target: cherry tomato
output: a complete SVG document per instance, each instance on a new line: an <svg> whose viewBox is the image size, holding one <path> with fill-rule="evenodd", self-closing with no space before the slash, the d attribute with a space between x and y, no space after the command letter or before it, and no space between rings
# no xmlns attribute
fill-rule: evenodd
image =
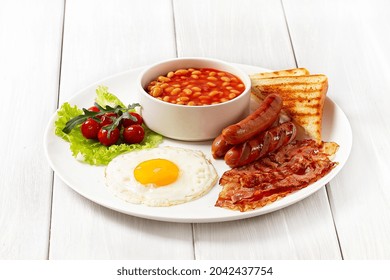
<svg viewBox="0 0 390 280"><path fill-rule="evenodd" d="M129 144L134 144L142 142L144 138L145 134L145 132L142 126L137 124L136 125L132 125L125 128L124 127L123 133L123 137L125 142Z"/></svg>
<svg viewBox="0 0 390 280"><path fill-rule="evenodd" d="M103 127L99 130L98 135L98 139L101 144L105 146L110 146L116 143L118 140L120 136L120 132L118 128L113 129L109 134L108 131L106 128Z"/></svg>
<svg viewBox="0 0 390 280"><path fill-rule="evenodd" d="M126 127L137 124L138 125L142 125L143 123L143 118L139 114L134 112L130 112L129 114L133 116L138 120L134 121L130 119L125 119L127 118L122 119L122 123L123 127Z"/></svg>
<svg viewBox="0 0 390 280"><path fill-rule="evenodd" d="M100 129L100 125L98 122L91 118L88 118L81 126L81 131L84 137L88 139L97 139L98 133Z"/></svg>
<svg viewBox="0 0 390 280"><path fill-rule="evenodd" d="M100 110L97 106L93 106L89 108L88 111L96 112L100 112Z"/></svg>
<svg viewBox="0 0 390 280"><path fill-rule="evenodd" d="M109 113L105 113L104 115L100 116L101 121L100 126L103 127L107 125L112 124L114 122L113 119L118 117L117 114L111 112Z"/></svg>

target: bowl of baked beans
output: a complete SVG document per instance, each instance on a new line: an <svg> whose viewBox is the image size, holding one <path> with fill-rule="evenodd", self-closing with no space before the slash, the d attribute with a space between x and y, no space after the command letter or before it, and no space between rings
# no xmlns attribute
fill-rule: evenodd
<svg viewBox="0 0 390 280"><path fill-rule="evenodd" d="M176 58L157 63L146 68L139 76L138 83L141 98L142 114L146 125L151 129L169 138L188 141L200 141L212 139L218 136L225 127L240 120L248 114L250 98L250 89L251 85L249 76L238 67L223 61L209 58Z"/></svg>

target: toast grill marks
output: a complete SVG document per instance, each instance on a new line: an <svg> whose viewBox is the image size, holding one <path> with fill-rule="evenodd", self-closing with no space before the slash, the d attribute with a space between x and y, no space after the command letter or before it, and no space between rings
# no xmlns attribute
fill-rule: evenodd
<svg viewBox="0 0 390 280"><path fill-rule="evenodd" d="M310 74L308 70L305 68L295 68L293 69L289 69L276 71L270 72L264 72L251 75L251 79L265 78L281 76L297 76L308 75Z"/></svg>
<svg viewBox="0 0 390 280"><path fill-rule="evenodd" d="M336 164L329 159L329 154L325 153L322 145L317 144L314 140L306 139L307 140L296 141L281 148L276 153L271 153L267 156L255 162L240 168L231 169L223 174L220 180L220 184L223 188L216 203L216 206L228 208L235 210L245 211L264 206L295 191L303 188L320 179L333 169Z"/></svg>
<svg viewBox="0 0 390 280"><path fill-rule="evenodd" d="M321 142L321 123L325 98L328 87L327 77L324 75L305 75L303 69L292 73L300 76L276 76L281 73L286 74L297 69L285 70L268 73L269 77L264 77L260 75L265 73L251 75L252 87L252 94L263 100L268 94L275 93L279 94L283 99L283 110L289 114L297 124L303 127L308 135L319 143Z"/></svg>

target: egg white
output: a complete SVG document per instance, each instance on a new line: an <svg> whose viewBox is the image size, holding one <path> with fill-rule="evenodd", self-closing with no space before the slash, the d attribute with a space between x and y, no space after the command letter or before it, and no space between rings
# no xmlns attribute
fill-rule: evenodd
<svg viewBox="0 0 390 280"><path fill-rule="evenodd" d="M159 147L151 149L135 151L120 155L112 160L107 166L105 170L106 186L118 197L128 202L139 204L144 204L150 206L169 206L184 203L200 197L207 193L216 183L218 176L214 167L206 158L202 152L188 149L173 147ZM152 184L144 185L136 180L133 173L138 164L145 161L159 158L166 159L176 164L179 169L179 175L176 181L168 185L160 187L156 187Z"/></svg>

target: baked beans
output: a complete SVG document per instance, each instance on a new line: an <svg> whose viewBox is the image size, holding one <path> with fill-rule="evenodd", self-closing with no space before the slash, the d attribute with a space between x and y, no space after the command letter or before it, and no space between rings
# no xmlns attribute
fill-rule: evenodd
<svg viewBox="0 0 390 280"><path fill-rule="evenodd" d="M199 69L190 68L186 69L176 69L178 70L168 72L165 76L160 76L148 84L146 90L152 96L160 100L174 104L194 106L199 106L217 104L228 101L238 96L244 91L245 87L242 81L237 77L231 73L209 68L201 68Z"/></svg>

